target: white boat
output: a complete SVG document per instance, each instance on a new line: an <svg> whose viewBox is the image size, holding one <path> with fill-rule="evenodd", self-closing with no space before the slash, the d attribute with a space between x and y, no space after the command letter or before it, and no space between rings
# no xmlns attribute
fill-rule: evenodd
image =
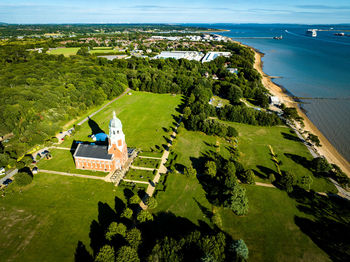
<svg viewBox="0 0 350 262"><path fill-rule="evenodd" d="M317 29L309 29L306 31L306 35L314 37L317 37Z"/></svg>

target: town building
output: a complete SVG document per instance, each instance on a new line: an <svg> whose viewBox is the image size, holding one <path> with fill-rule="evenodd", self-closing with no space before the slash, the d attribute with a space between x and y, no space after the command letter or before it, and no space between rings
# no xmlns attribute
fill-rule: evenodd
<svg viewBox="0 0 350 262"><path fill-rule="evenodd" d="M203 58L202 63L207 62L209 62L220 56L228 57L232 54L229 52L208 52Z"/></svg>
<svg viewBox="0 0 350 262"><path fill-rule="evenodd" d="M122 130L122 124L120 120L116 116L115 112L113 112L113 117L110 121L109 126L108 145L104 144L90 143L88 144L80 143L77 148L73 156L75 161L76 168L81 169L99 171L108 172L112 172L118 169L122 169L128 158L128 153L127 146L125 140L125 136Z"/></svg>
<svg viewBox="0 0 350 262"><path fill-rule="evenodd" d="M203 58L204 54L202 52L190 51L162 51L160 54L154 57L156 59L165 59L170 58L179 59L183 59L199 61Z"/></svg>

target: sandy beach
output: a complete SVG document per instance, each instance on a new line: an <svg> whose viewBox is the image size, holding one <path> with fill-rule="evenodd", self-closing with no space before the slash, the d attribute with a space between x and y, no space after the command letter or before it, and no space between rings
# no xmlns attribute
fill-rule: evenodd
<svg viewBox="0 0 350 262"><path fill-rule="evenodd" d="M249 48L253 51L255 55L255 59L254 68L261 74L262 78L262 82L266 89L268 89L271 94L278 97L280 101L289 107L295 107L300 115L304 120L304 126L301 130L310 132L315 135L317 135L320 141L321 147L314 147L320 155L325 157L329 163L337 164L342 170L345 173L350 177L350 164L334 147L322 133L318 129L310 120L300 108L297 102L291 97L279 86L272 81L270 76L269 76L263 72L263 65L262 60L263 54L258 52L253 48L231 39L229 40Z"/></svg>

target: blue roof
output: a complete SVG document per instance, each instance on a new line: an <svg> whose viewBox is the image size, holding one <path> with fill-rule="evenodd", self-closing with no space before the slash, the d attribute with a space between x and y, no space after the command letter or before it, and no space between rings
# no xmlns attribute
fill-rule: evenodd
<svg viewBox="0 0 350 262"><path fill-rule="evenodd" d="M95 135L96 141L107 141L105 140L109 137L104 133L99 133Z"/></svg>

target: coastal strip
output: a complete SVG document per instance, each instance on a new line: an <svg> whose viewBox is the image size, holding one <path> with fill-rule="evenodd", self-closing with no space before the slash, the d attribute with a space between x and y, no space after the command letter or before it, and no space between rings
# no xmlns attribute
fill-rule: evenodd
<svg viewBox="0 0 350 262"><path fill-rule="evenodd" d="M320 141L321 147L315 147L319 155L324 156L328 162L338 165L347 176L350 177L350 164L335 148L328 140L311 121L306 115L300 108L297 101L296 101L281 87L273 82L271 77L263 72L263 67L262 58L264 54L249 46L243 44L228 37L229 40L246 47L250 49L254 52L255 56L254 68L261 74L262 78L262 82L265 87L273 96L277 96L282 103L289 107L293 107L297 109L298 113L304 120L304 125L305 125L302 129L303 131L307 131L315 135L317 135Z"/></svg>

